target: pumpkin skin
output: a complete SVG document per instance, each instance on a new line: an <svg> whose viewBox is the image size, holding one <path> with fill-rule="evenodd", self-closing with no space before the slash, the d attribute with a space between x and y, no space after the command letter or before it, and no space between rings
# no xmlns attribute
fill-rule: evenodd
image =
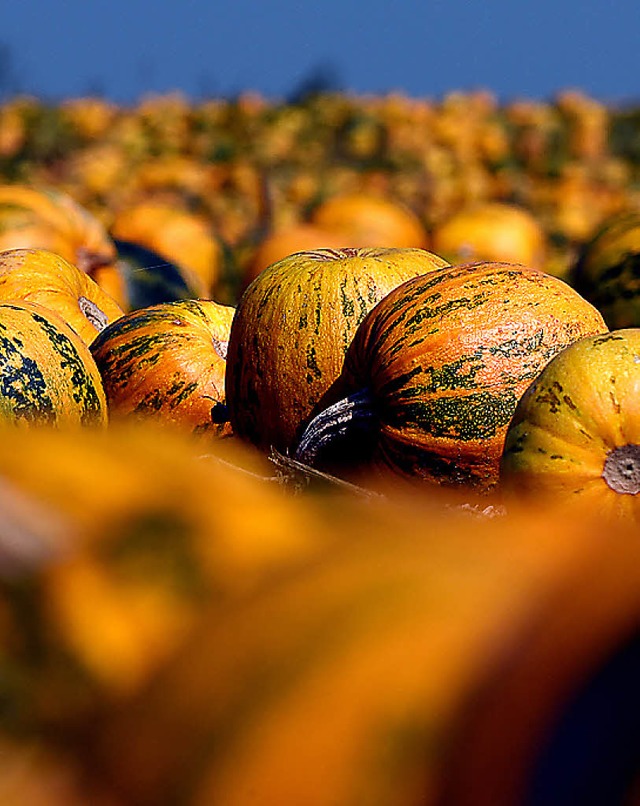
<svg viewBox="0 0 640 806"><path fill-rule="evenodd" d="M127 314L104 330L90 347L101 374L111 416L153 417L201 433L222 436L230 434L224 394L227 346L235 308L208 300L184 300L150 306Z"/></svg>
<svg viewBox="0 0 640 806"><path fill-rule="evenodd" d="M523 208L491 201L460 210L436 227L432 233L432 248L453 263L464 263L482 261L493 261L519 263L540 269L544 266L546 247L544 230L533 215Z"/></svg>
<svg viewBox="0 0 640 806"><path fill-rule="evenodd" d="M517 406L506 436L501 468L501 483L507 495L558 499L567 506L590 507L603 514L640 523L640 411L638 399L640 391L640 329L618 329L604 335L584 338L562 350L543 370L523 395Z"/></svg>
<svg viewBox="0 0 640 806"><path fill-rule="evenodd" d="M365 393L365 407L375 420L371 441L374 467L409 480L449 485L466 485L487 493L497 485L500 459L506 431L520 396L544 366L562 348L584 336L606 332L607 328L599 312L563 281L532 268L514 264L485 262L474 264L463 264L406 281L383 299L360 324L346 357L343 372L325 401L325 406ZM307 453L305 434L296 452L304 461Z"/></svg>
<svg viewBox="0 0 640 806"><path fill-rule="evenodd" d="M51 188L39 188L23 185L1 185L0 190L0 250L19 248L44 248L60 255L86 273L126 310L128 304L124 282L115 264L116 254L115 246L102 222L67 194Z"/></svg>
<svg viewBox="0 0 640 806"><path fill-rule="evenodd" d="M640 283L638 279L640 268L640 213L630 212L611 217L584 246L572 271L571 281L575 288L601 311L609 329L619 329L640 326Z"/></svg>
<svg viewBox="0 0 640 806"><path fill-rule="evenodd" d="M314 225L342 237L343 245L354 247L426 248L428 244L428 235L418 216L403 204L381 195L358 193L350 193L331 196L317 206L311 213L310 222Z"/></svg>
<svg viewBox="0 0 640 806"><path fill-rule="evenodd" d="M2 302L0 308L0 420L20 426L46 425L53 426L67 426L78 425L99 427L107 425L107 405L100 375L88 347L76 332L54 311L30 302Z"/></svg>
<svg viewBox="0 0 640 806"><path fill-rule="evenodd" d="M0 301L21 300L33 302L54 310L75 330L88 346L101 330L124 314L117 302L86 274L57 254L43 249L15 249L0 252Z"/></svg>
<svg viewBox="0 0 640 806"><path fill-rule="evenodd" d="M240 299L231 330L227 363L226 394L233 431L239 437L267 451L271 446L285 452L296 443L301 427L340 373L346 351L357 328L367 312L392 289L410 277L439 269L447 265L441 257L420 249L347 248L336 250L324 249L296 253L268 267L249 285Z"/></svg>

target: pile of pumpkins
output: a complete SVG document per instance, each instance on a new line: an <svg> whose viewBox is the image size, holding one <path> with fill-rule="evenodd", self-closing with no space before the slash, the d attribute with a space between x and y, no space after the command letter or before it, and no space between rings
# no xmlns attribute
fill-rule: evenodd
<svg viewBox="0 0 640 806"><path fill-rule="evenodd" d="M0 800L31 806L144 806L301 803L311 806L517 804L586 792L607 803L634 789L631 730L602 732L610 754L571 743L579 729L602 730L599 704L635 714L640 598L639 544L640 428L635 408L640 378L640 330L635 312L634 262L640 250L640 219L630 214L602 230L579 259L572 284L521 261L502 259L455 262L418 244L321 245L277 258L248 281L235 306L216 301L214 286L134 241L115 240L82 208L60 194L23 187L11 208L23 226L0 228L0 500L0 673L6 684L0 700ZM580 770L564 766L568 747L578 753ZM291 480L313 489L293 495Z"/></svg>

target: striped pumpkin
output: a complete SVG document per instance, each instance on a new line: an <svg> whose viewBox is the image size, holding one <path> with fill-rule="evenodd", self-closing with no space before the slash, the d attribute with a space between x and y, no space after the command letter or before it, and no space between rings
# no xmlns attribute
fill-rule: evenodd
<svg viewBox="0 0 640 806"><path fill-rule="evenodd" d="M443 259L422 249L347 248L314 250L295 253L269 266L247 287L239 302L230 335L226 393L234 432L243 439L263 449L272 446L286 451L295 444L305 422L340 373L346 352L357 327L368 311L390 291L405 280L448 265Z"/></svg>
<svg viewBox="0 0 640 806"><path fill-rule="evenodd" d="M628 212L610 218L584 247L573 269L571 281L575 288L601 311L608 326L612 329L640 326L640 213Z"/></svg>
<svg viewBox="0 0 640 806"><path fill-rule="evenodd" d="M39 425L62 426L73 425L104 426L107 421L107 406L100 375L87 345L58 314L40 305L21 301L0 303L0 419L20 425Z"/></svg>
<svg viewBox="0 0 640 806"><path fill-rule="evenodd" d="M101 374L111 414L121 416L154 417L194 431L221 436L230 432L224 398L224 382L226 367L226 349L235 308L207 300L181 300L147 307L128 313L101 332L91 345L91 350Z"/></svg>
<svg viewBox="0 0 640 806"><path fill-rule="evenodd" d="M516 264L488 262L460 265L406 281L381 301L361 323L346 358L344 372L325 402L335 405L310 423L297 448L298 458L314 462L316 447L337 423L344 423L344 411L350 410L356 423L366 415L374 424L370 442L374 450L373 465L409 478L442 484L469 485L486 492L496 485L504 437L519 398L547 362L562 348L583 336L607 331L601 314L563 281L537 270Z"/></svg>
<svg viewBox="0 0 640 806"><path fill-rule="evenodd" d="M603 513L638 523L640 519L640 404L637 397L640 386L640 328L630 328L581 339L560 352L544 369L520 399L507 433L501 467L501 481L506 493L519 497L550 497L566 506L584 507L586 503Z"/></svg>

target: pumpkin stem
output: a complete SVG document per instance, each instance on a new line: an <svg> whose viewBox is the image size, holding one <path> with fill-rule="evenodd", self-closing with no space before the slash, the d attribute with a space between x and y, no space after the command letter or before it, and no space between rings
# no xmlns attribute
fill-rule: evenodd
<svg viewBox="0 0 640 806"><path fill-rule="evenodd" d="M617 493L634 495L640 493L640 444L628 444L616 448L609 452L605 461L602 476L605 481L612 490Z"/></svg>
<svg viewBox="0 0 640 806"><path fill-rule="evenodd" d="M319 454L324 448L338 439L356 431L371 430L374 417L371 395L367 389L363 389L344 398L323 410L310 421L304 431L294 454L294 459L305 464L312 466L317 460Z"/></svg>

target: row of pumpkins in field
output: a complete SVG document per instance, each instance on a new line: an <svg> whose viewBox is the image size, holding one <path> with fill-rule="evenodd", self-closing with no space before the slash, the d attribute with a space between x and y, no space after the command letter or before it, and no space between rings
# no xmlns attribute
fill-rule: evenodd
<svg viewBox="0 0 640 806"><path fill-rule="evenodd" d="M588 245L576 270L575 287L526 263L501 260L453 263L424 248L350 246L309 249L277 258L247 283L236 306L215 302L211 285L196 296L178 268L162 261L150 267L125 261L137 245L120 241L123 259L117 260L117 245L71 198L9 185L3 191L6 226L0 238L0 285L2 341L2 411L16 422L106 424L109 419L131 416L156 418L199 435L230 437L341 477L385 485L392 478L489 494L500 488L564 495L569 502L594 499L614 512L628 510L640 488L640 461L634 399L640 363L634 306L636 245L640 224L635 213L616 220ZM170 298L152 306L137 283L158 268L175 269L176 277L162 279L161 291Z"/></svg>

